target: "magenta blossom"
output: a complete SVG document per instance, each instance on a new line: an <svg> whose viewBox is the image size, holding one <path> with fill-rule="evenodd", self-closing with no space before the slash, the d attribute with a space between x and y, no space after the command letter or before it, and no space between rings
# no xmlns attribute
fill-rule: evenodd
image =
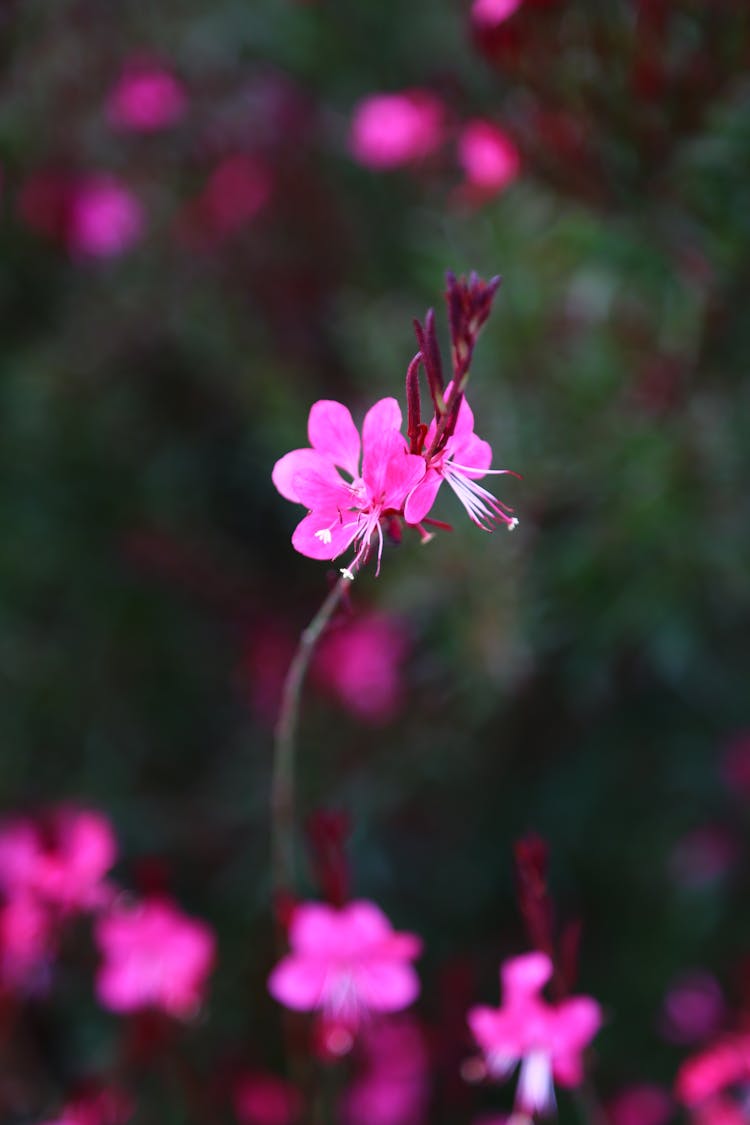
<svg viewBox="0 0 750 1125"><path fill-rule="evenodd" d="M725 1035L704 1050L686 1060L678 1072L675 1083L675 1094L678 1101L692 1110L702 1111L718 1100L732 1087L750 1084L750 1035L745 1034Z"/></svg>
<svg viewBox="0 0 750 1125"><path fill-rule="evenodd" d="M107 117L112 126L119 129L145 133L157 132L177 122L184 114L186 106L186 96L183 86L173 74L162 66L154 65L131 64L127 67L110 93L107 102Z"/></svg>
<svg viewBox="0 0 750 1125"><path fill-rule="evenodd" d="M10 897L22 894L41 902L68 911L94 909L106 903L111 895L111 889L104 878L116 860L116 840L108 819L97 811L63 806L52 811L39 823L20 818L0 825L0 885Z"/></svg>
<svg viewBox="0 0 750 1125"><path fill-rule="evenodd" d="M520 1061L521 1067L516 1099L519 1110L528 1114L549 1111L554 1105L553 1079L564 1086L577 1086L583 1079L582 1053L602 1025L600 1004L588 996L574 996L555 1005L548 1004L540 993L554 972L552 962L546 954L534 952L506 961L501 968L503 1004L498 1010L483 1006L473 1007L468 1014L469 1026L483 1052L489 1074L501 1080L507 1077Z"/></svg>
<svg viewBox="0 0 750 1125"><path fill-rule="evenodd" d="M302 1097L296 1087L275 1075L261 1072L244 1072L235 1082L233 1099L235 1115L240 1125L292 1125L300 1119L303 1106Z"/></svg>
<svg viewBox="0 0 750 1125"><path fill-rule="evenodd" d="M466 189L480 198L497 194L518 177L521 165L518 149L509 135L489 121L473 120L464 126L458 139L458 152L459 162L464 172Z"/></svg>
<svg viewBox="0 0 750 1125"><path fill-rule="evenodd" d="M386 916L374 903L356 900L340 909L317 903L302 903L295 909L289 931L290 952L272 971L268 983L270 993L278 1001L291 1009L306 1011L320 1009L331 1019L356 1029L365 1012L394 1012L409 1006L419 993L419 981L411 962L421 953L421 941L415 934L395 932Z"/></svg>
<svg viewBox="0 0 750 1125"><path fill-rule="evenodd" d="M429 1056L424 1034L413 1016L404 1014L373 1020L363 1031L361 1043L364 1065L344 1095L342 1118L346 1125L417 1125L426 1120L429 1098Z"/></svg>
<svg viewBox="0 0 750 1125"><path fill-rule="evenodd" d="M95 931L96 942L103 957L96 981L97 996L104 1007L116 1012L130 1012L150 1007L160 1009L173 1016L188 1017L195 1013L203 998L207 978L213 966L215 955L215 937L207 924L187 916L175 905L165 899L155 898L131 908L120 907L98 919Z"/></svg>
<svg viewBox="0 0 750 1125"><path fill-rule="evenodd" d="M398 618L376 613L366 613L331 629L323 637L314 659L313 674L321 687L332 695L353 714L372 724L386 723L396 715L402 702L404 684L402 667L409 645L406 627Z"/></svg>
<svg viewBox="0 0 750 1125"><path fill-rule="evenodd" d="M409 453L406 441L400 432L402 417L400 408L394 398L385 398L378 401L365 415L361 441L349 410L339 402L324 400L313 403L307 429L312 448L293 450L275 463L272 476L275 486L284 497L307 507L308 511L293 533L292 544L301 554L317 559L335 559L354 544L357 549L353 562L342 573L353 579L354 568L368 558L373 535L377 535L379 568L383 544L382 518L402 512L407 497L425 474L424 458ZM363 451L360 475L360 443ZM351 480L341 476L340 468Z"/></svg>
<svg viewBox="0 0 750 1125"><path fill-rule="evenodd" d="M50 971L55 951L55 943L48 911L32 898L23 894L9 899L0 906L0 990L9 992L31 994L45 991L50 979Z"/></svg>
<svg viewBox="0 0 750 1125"><path fill-rule="evenodd" d="M609 1103L607 1107L608 1120L614 1125L666 1125L673 1115L673 1104L668 1092L658 1085L642 1083L628 1087L620 1091Z"/></svg>
<svg viewBox="0 0 750 1125"><path fill-rule="evenodd" d="M397 93L372 95L359 102L353 113L350 137L350 149L355 159L364 166L380 171L392 169L424 159L440 147L444 138L444 110L441 101L429 92L415 89Z"/></svg>
<svg viewBox="0 0 750 1125"><path fill-rule="evenodd" d="M509 515L507 508L477 481L487 474L502 475L512 471L490 469L492 458L492 447L474 433L474 416L464 398L459 409L454 432L436 453L429 452L438 432L434 419L430 425L424 442L426 465L426 471L423 477L410 492L404 508L404 516L407 524L420 524L434 504L440 486L445 480L455 493L474 523L484 530L489 531L493 522L503 521L510 531L518 525L518 519ZM448 401L453 384L449 384L445 394Z"/></svg>
<svg viewBox="0 0 750 1125"><path fill-rule="evenodd" d="M143 208L130 189L110 175L98 174L78 180L72 192L67 234L68 247L74 255L91 258L109 258L119 256L141 239L145 223Z"/></svg>
<svg viewBox="0 0 750 1125"><path fill-rule="evenodd" d="M472 20L477 26L491 28L497 27L515 13L521 6L523 0L474 0L472 7Z"/></svg>

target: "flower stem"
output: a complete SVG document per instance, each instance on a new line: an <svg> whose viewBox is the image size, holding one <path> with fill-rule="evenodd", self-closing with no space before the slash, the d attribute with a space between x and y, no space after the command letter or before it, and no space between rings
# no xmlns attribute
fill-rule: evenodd
<svg viewBox="0 0 750 1125"><path fill-rule="evenodd" d="M342 574L301 636L300 641L286 676L278 719L275 730L270 798L272 879L276 907L280 906L283 896L291 891L295 884L295 762L297 729L302 691L316 645L339 605L352 579ZM356 566L352 564L349 574L356 574Z"/></svg>

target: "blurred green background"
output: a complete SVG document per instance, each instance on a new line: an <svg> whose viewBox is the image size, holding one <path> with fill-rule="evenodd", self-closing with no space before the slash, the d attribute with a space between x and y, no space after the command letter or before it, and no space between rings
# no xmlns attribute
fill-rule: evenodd
<svg viewBox="0 0 750 1125"><path fill-rule="evenodd" d="M353 889L426 938L421 1006L438 1061L428 1121L459 1123L510 1103L508 1090L469 1088L457 1070L472 1050L462 1018L469 1003L496 1002L498 960L527 948L513 890L512 841L532 829L548 840L559 917L583 922L579 987L604 1003L609 1022L597 1041L595 1079L604 1100L630 1081L670 1082L687 1045L667 1041L660 1020L665 992L680 974L700 967L717 975L732 1024L749 1008L748 797L725 782L722 751L749 722L750 393L746 372L750 327L750 97L747 5L689 0L527 1L498 36L472 34L468 6L450 0L186 1L152 5L91 0L5 4L1 26L0 441L0 776L6 812L71 798L107 812L122 844L118 878L136 890L160 881L219 930L219 962L205 1016L185 1033L192 1064L210 1086L233 1059L280 1070L281 1021L263 986L275 956L269 902L268 795L274 691L290 646L324 597L330 568L295 555L288 538L299 514L272 489L271 465L304 442L308 408L318 397L345 400L358 420L376 397L401 393L414 345L410 319L434 304L445 345L444 271L502 273L504 282L477 350L470 390L478 431L523 479L498 478L497 491L521 517L514 535L480 533L448 494L434 512L456 527L424 547L409 537L354 584L352 610L395 614L409 634L401 706L385 723L365 722L312 683L303 714L300 751L301 818L320 807L350 814ZM524 161L519 180L479 206L462 201L452 139L424 164L381 174L356 165L347 151L348 120L359 98L410 87L428 88L446 101L449 133L470 117L488 117L515 137ZM144 237L119 257L83 260L25 220L20 201L29 178L51 168L65 174L103 170L130 186L146 210ZM31 1006L23 1051L43 1112L78 1078L109 1066L118 1022L95 1009L89 977L72 960L45 1003ZM182 218L221 158L246 152L271 170L271 196L254 219L205 245L180 236ZM153 56L180 76L189 100L183 120L159 134L116 133L102 108L125 59ZM141 1120L190 1121L189 1107L153 1074L140 1082ZM561 1121L576 1120L571 1098L560 1095ZM217 1120L233 1119L217 1095Z"/></svg>

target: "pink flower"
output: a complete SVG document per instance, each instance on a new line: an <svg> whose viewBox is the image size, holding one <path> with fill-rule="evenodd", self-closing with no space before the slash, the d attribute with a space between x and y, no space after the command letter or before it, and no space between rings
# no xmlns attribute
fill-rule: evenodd
<svg viewBox="0 0 750 1125"><path fill-rule="evenodd" d="M662 1034L672 1043L694 1044L708 1039L719 1031L726 1015L726 1007L720 985L713 975L704 971L694 971L683 974L670 985L663 1002L660 1023Z"/></svg>
<svg viewBox="0 0 750 1125"><path fill-rule="evenodd" d="M394 1012L409 1006L419 993L418 977L411 963L421 952L421 940L413 934L394 932L388 919L376 905L367 901L354 901L340 909L317 903L302 903L295 909L289 932L290 953L281 960L269 976L268 989L275 999L291 1009L307 1011L321 1009L329 1018L356 1028L364 1012Z"/></svg>
<svg viewBox="0 0 750 1125"><path fill-rule="evenodd" d="M488 1072L502 1081L520 1061L521 1067L516 1099L519 1109L529 1114L548 1111L554 1106L553 1078L563 1086L577 1086L583 1079L582 1053L602 1025L601 1007L589 996L575 996L555 1005L548 1004L541 995L541 990L551 977L553 968L550 958L542 953L531 953L504 962L501 971L503 1006L497 1009L481 1006L472 1008L468 1014L469 1026L484 1054Z"/></svg>
<svg viewBox="0 0 750 1125"><path fill-rule="evenodd" d="M667 1125L673 1114L673 1104L668 1092L659 1086L651 1084L637 1084L623 1090L607 1105L607 1116L612 1125Z"/></svg>
<svg viewBox="0 0 750 1125"><path fill-rule="evenodd" d="M92 909L106 903L111 892L103 878L116 860L116 841L109 821L96 811L64 806L51 812L40 825L22 818L0 825L0 885L9 895L26 894L67 911Z"/></svg>
<svg viewBox="0 0 750 1125"><path fill-rule="evenodd" d="M750 1035L737 1035L724 1037L682 1064L675 1080L675 1095L680 1102L689 1108L699 1107L723 1092L726 1088L742 1082L750 1082Z"/></svg>
<svg viewBox="0 0 750 1125"><path fill-rule="evenodd" d="M475 119L464 126L458 140L458 150L459 162L465 174L466 187L481 196L493 195L501 191L519 175L521 165L519 152L509 135L490 122Z"/></svg>
<svg viewBox="0 0 750 1125"><path fill-rule="evenodd" d="M104 175L93 175L78 181L73 190L68 224L67 239L69 248L75 255L94 258L105 258L116 257L126 251L140 239L144 228L144 214L140 203L131 191L112 176Z"/></svg>
<svg viewBox="0 0 750 1125"><path fill-rule="evenodd" d="M124 1125L132 1117L134 1107L129 1097L116 1088L105 1087L80 1095L67 1103L59 1116L52 1121L47 1121L42 1125Z"/></svg>
<svg viewBox="0 0 750 1125"><path fill-rule="evenodd" d="M245 1073L237 1080L234 1090L234 1102L235 1116L241 1125L290 1125L299 1120L302 1110L302 1099L298 1090L289 1083L271 1074L259 1073Z"/></svg>
<svg viewBox="0 0 750 1125"><path fill-rule="evenodd" d="M176 1017L188 1017L194 1013L202 1001L207 979L215 960L215 937L207 924L187 916L168 900L154 898L132 908L119 907L98 919L95 931L96 942L103 958L96 980L97 995L102 1005L113 1011L123 1013L150 1007L158 1008Z"/></svg>
<svg viewBox="0 0 750 1125"><path fill-rule="evenodd" d="M185 114L186 98L184 87L170 71L158 65L143 66L134 64L127 67L110 93L107 102L107 117L112 126L119 129L147 133L159 131L177 122Z"/></svg>
<svg viewBox="0 0 750 1125"><path fill-rule="evenodd" d="M377 170L388 170L425 159L440 147L444 138L444 109L441 101L429 92L415 89L398 93L372 95L359 102L353 113L350 135L350 150L357 161L367 167Z"/></svg>
<svg viewBox="0 0 750 1125"><path fill-rule="evenodd" d="M472 19L476 26L492 28L497 26L509 18L521 5L524 0L474 0L472 7Z"/></svg>
<svg viewBox="0 0 750 1125"><path fill-rule="evenodd" d="M308 423L308 433L312 448L293 450L275 463L272 476L275 486L285 498L304 505L310 510L293 532L292 544L302 555L317 559L335 559L354 544L357 548L353 562L342 573L353 578L353 568L368 559L373 534L378 537L378 571L383 547L382 517L401 512L407 496L425 474L424 458L409 453L407 444L400 431L402 418L400 408L394 398L385 398L378 401L365 416L362 433L362 468L360 476L360 437L348 409L337 401L321 400L312 405ZM351 480L344 479L338 469L343 470Z"/></svg>
<svg viewBox="0 0 750 1125"><path fill-rule="evenodd" d="M385 723L396 714L402 701L403 683L401 668L409 644L404 625L398 619L370 612L329 630L322 640L316 653L313 670L318 683L333 694L352 713L372 723Z"/></svg>
<svg viewBox="0 0 750 1125"><path fill-rule="evenodd" d="M440 486L445 480L455 493L474 523L485 531L491 530L490 524L500 520L511 530L517 526L518 520L507 514L506 507L477 481L488 473L498 475L507 474L510 470L491 470L492 450L490 444L478 438L474 431L474 416L468 404L464 398L459 409L454 432L436 452L431 452L438 431L434 419L430 424L424 443L427 469L423 477L410 492L404 507L404 517L407 523L416 525L421 523L434 504ZM445 389L448 402L453 383Z"/></svg>

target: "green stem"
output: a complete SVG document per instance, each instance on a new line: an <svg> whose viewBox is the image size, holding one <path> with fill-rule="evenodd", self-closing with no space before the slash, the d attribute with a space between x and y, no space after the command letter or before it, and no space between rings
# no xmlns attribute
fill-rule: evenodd
<svg viewBox="0 0 750 1125"><path fill-rule="evenodd" d="M275 731L270 798L272 880L277 903L283 893L291 891L295 884L295 764L297 732L302 690L315 648L352 580L347 574L342 574L303 633L285 679L278 719ZM356 569L353 565L348 574L355 575Z"/></svg>

